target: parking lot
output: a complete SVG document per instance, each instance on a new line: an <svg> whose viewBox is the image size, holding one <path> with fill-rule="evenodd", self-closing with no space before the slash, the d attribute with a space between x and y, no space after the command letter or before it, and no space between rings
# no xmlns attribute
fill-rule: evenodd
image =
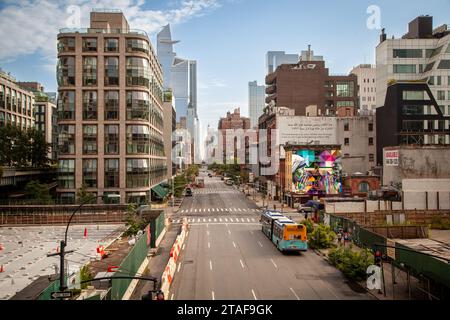
<svg viewBox="0 0 450 320"><path fill-rule="evenodd" d="M0 299L8 299L31 283L40 276L54 274L59 270L59 256L47 257L47 254L56 253L59 248L59 243L64 236L65 226L41 226L37 227L0 227L0 244L2 248L0 252L0 269L2 266L4 271L0 273ZM87 226L71 226L68 235L68 245L66 250L74 250L75 252L67 255L67 263L70 272L78 269L92 259L96 259L98 255L95 249L100 245L107 246L125 230L124 225L89 225Z"/></svg>

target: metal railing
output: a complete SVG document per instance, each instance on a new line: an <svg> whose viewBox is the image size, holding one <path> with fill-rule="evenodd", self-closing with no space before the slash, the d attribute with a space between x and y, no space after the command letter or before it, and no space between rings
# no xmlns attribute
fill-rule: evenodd
<svg viewBox="0 0 450 320"><path fill-rule="evenodd" d="M139 35L146 36L148 39L148 35L144 30L134 29L125 30L119 29L108 29L88 28L63 28L59 29L59 34L68 33L81 33L92 34L96 33L109 34L120 34Z"/></svg>

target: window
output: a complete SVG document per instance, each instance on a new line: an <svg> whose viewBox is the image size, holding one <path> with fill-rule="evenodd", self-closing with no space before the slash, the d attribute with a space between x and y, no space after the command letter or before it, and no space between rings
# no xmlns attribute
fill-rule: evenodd
<svg viewBox="0 0 450 320"><path fill-rule="evenodd" d="M104 203L107 204L120 204L120 198L118 197L108 197L111 195L120 195L120 192L118 191L112 191L110 192L103 192L104 199Z"/></svg>
<svg viewBox="0 0 450 320"><path fill-rule="evenodd" d="M344 131L349 131L349 123L344 123Z"/></svg>
<svg viewBox="0 0 450 320"><path fill-rule="evenodd" d="M95 57L84 57L83 60L83 86L95 86L97 83L97 58Z"/></svg>
<svg viewBox="0 0 450 320"><path fill-rule="evenodd" d="M105 57L105 76L104 80L105 86L115 86L119 85L119 58L117 57Z"/></svg>
<svg viewBox="0 0 450 320"><path fill-rule="evenodd" d="M119 40L115 38L105 38L104 43L104 51L107 52L119 52Z"/></svg>
<svg viewBox="0 0 450 320"><path fill-rule="evenodd" d="M369 162L374 162L375 161L374 154L369 154Z"/></svg>
<svg viewBox="0 0 450 320"><path fill-rule="evenodd" d="M374 124L373 123L369 123L368 126L368 130L369 132L373 132L374 128Z"/></svg>
<svg viewBox="0 0 450 320"><path fill-rule="evenodd" d="M443 90L438 90L437 93L437 100L445 100L445 91Z"/></svg>
<svg viewBox="0 0 450 320"><path fill-rule="evenodd" d="M149 154L150 150L150 134L149 127L144 125L127 125L127 154Z"/></svg>
<svg viewBox="0 0 450 320"><path fill-rule="evenodd" d="M336 107L343 107L354 106L354 101L337 101L336 103Z"/></svg>
<svg viewBox="0 0 450 320"><path fill-rule="evenodd" d="M119 159L105 159L105 163L104 184L105 188L119 188Z"/></svg>
<svg viewBox="0 0 450 320"><path fill-rule="evenodd" d="M58 53L67 52L75 52L75 38L71 37L65 37L63 38L59 38L58 41L57 50L58 48Z"/></svg>
<svg viewBox="0 0 450 320"><path fill-rule="evenodd" d="M95 38L83 38L82 45L82 51L85 52L96 52L97 50L97 39Z"/></svg>
<svg viewBox="0 0 450 320"><path fill-rule="evenodd" d="M74 204L75 202L75 193L73 192L61 192L57 194L57 198L58 204Z"/></svg>
<svg viewBox="0 0 450 320"><path fill-rule="evenodd" d="M429 98L428 93L427 95L426 91L409 91L405 90L404 92L403 90L403 100L428 100Z"/></svg>
<svg viewBox="0 0 450 320"><path fill-rule="evenodd" d="M150 120L149 114L150 106L150 98L148 93L143 91L127 91L127 106L126 108L127 120Z"/></svg>
<svg viewBox="0 0 450 320"><path fill-rule="evenodd" d="M75 92L73 91L59 91L58 96L57 105L58 115L58 119L63 120L75 120Z"/></svg>
<svg viewBox="0 0 450 320"><path fill-rule="evenodd" d="M344 144L345 146L349 146L350 142L350 139L349 138L345 138L344 140Z"/></svg>
<svg viewBox="0 0 450 320"><path fill-rule="evenodd" d="M97 159L83 159L83 184L88 188L96 188L97 186Z"/></svg>
<svg viewBox="0 0 450 320"><path fill-rule="evenodd" d="M83 91L83 120L97 120L97 92L95 91Z"/></svg>
<svg viewBox="0 0 450 320"><path fill-rule="evenodd" d="M428 82L429 85L434 85L435 84L434 80L434 76L430 76Z"/></svg>
<svg viewBox="0 0 450 320"><path fill-rule="evenodd" d="M421 58L423 57L423 53L422 49L393 49L393 58Z"/></svg>
<svg viewBox="0 0 450 320"><path fill-rule="evenodd" d="M374 144L374 139L372 137L369 137L368 141L369 140L368 144L370 145L368 146L373 146Z"/></svg>
<svg viewBox="0 0 450 320"><path fill-rule="evenodd" d="M428 110L430 106L420 105L404 105L402 109L403 113L403 115L418 115L431 114L431 111L427 112L427 108Z"/></svg>
<svg viewBox="0 0 450 320"><path fill-rule="evenodd" d="M105 100L104 104L105 114L105 120L119 120L119 91L105 91L105 95L104 96Z"/></svg>
<svg viewBox="0 0 450 320"><path fill-rule="evenodd" d="M97 154L97 125L83 125L83 154Z"/></svg>
<svg viewBox="0 0 450 320"><path fill-rule="evenodd" d="M105 148L105 154L118 154L119 152L119 125L105 125L105 142L104 140Z"/></svg>
<svg viewBox="0 0 450 320"><path fill-rule="evenodd" d="M127 39L127 52L140 52L149 53L149 45L147 41L142 39Z"/></svg>
<svg viewBox="0 0 450 320"><path fill-rule="evenodd" d="M6 126L5 125L5 112L0 112L0 127Z"/></svg>
<svg viewBox="0 0 450 320"><path fill-rule="evenodd" d="M150 83L150 68L148 60L144 58L132 57L128 57L126 61L127 61L126 66L126 85L129 86L138 85L142 86L149 87Z"/></svg>
<svg viewBox="0 0 450 320"><path fill-rule="evenodd" d="M442 78L441 76L440 76L436 76L437 82L437 84L439 87L442 83L441 77Z"/></svg>
<svg viewBox="0 0 450 320"><path fill-rule="evenodd" d="M350 81L346 82L336 82L336 91L337 97L353 97L354 95L354 83Z"/></svg>
<svg viewBox="0 0 450 320"><path fill-rule="evenodd" d="M450 69L450 60L441 60L437 68L438 69Z"/></svg>
<svg viewBox="0 0 450 320"><path fill-rule="evenodd" d="M416 73L416 65L408 64L394 64L393 67L393 73Z"/></svg>
<svg viewBox="0 0 450 320"><path fill-rule="evenodd" d="M441 53L443 46L443 45L438 47L432 51L429 58L432 58L440 53Z"/></svg>
<svg viewBox="0 0 450 320"><path fill-rule="evenodd" d="M369 184L366 182L362 182L359 184L358 191L361 193L368 193L370 190Z"/></svg>
<svg viewBox="0 0 450 320"><path fill-rule="evenodd" d="M140 205L144 205L148 204L148 194L145 192L127 192L126 195L126 202L128 203L132 203Z"/></svg>
<svg viewBox="0 0 450 320"><path fill-rule="evenodd" d="M73 125L59 125L58 128L59 129L58 136L58 148L60 153L63 154L75 154L75 126Z"/></svg>
<svg viewBox="0 0 450 320"><path fill-rule="evenodd" d="M127 159L126 178L126 184L127 188L135 188L148 187L149 185L150 168L149 159Z"/></svg>
<svg viewBox="0 0 450 320"><path fill-rule="evenodd" d="M443 105L439 105L439 108L443 115L444 113L445 115L445 106Z"/></svg>
<svg viewBox="0 0 450 320"><path fill-rule="evenodd" d="M75 188L75 160L73 159L62 159L64 160L59 160L58 165L58 187L62 189L71 189Z"/></svg>
<svg viewBox="0 0 450 320"><path fill-rule="evenodd" d="M75 85L75 58L73 57L61 57L58 59L57 68L57 78L58 86L68 86Z"/></svg>

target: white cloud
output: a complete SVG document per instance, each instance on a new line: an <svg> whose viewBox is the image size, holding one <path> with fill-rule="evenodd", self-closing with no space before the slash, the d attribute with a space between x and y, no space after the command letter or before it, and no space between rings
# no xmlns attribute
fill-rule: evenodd
<svg viewBox="0 0 450 320"><path fill-rule="evenodd" d="M217 88L222 88L227 87L227 83L226 85L222 80L218 79L212 79L206 82L201 82L203 81L198 82L198 89L202 89Z"/></svg>
<svg viewBox="0 0 450 320"><path fill-rule="evenodd" d="M79 27L85 27L89 25L89 13L92 9L105 8L117 8L123 11L132 29L144 29L149 35L155 32L168 23L175 24L182 23L192 18L203 15L207 12L220 6L219 0L179 0L171 9L163 10L152 10L144 9L144 0L69 0L64 2L55 0L25 0L13 1L7 0L4 7L0 12L0 62L10 61L26 54L41 52L49 60L45 67L48 68L48 64L55 64L56 54L56 36L60 28L73 27L73 23L79 21ZM74 19L74 13L66 10L72 5L78 6L80 14L79 19Z"/></svg>

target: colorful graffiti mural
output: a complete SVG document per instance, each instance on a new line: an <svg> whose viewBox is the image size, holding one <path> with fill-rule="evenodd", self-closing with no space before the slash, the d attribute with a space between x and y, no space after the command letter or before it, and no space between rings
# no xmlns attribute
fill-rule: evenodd
<svg viewBox="0 0 450 320"><path fill-rule="evenodd" d="M342 190L341 175L342 171L341 158L341 151L336 149L330 150L320 150L302 149L292 153L292 192L314 195L339 194Z"/></svg>

